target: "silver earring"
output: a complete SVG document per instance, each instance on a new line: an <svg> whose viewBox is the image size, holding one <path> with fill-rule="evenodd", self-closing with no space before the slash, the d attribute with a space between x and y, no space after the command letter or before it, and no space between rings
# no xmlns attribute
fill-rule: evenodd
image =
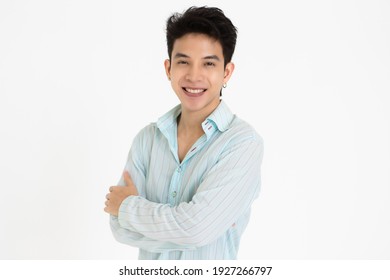
<svg viewBox="0 0 390 280"><path fill-rule="evenodd" d="M227 83L224 83L223 86L223 88L226 88L227 87Z"/></svg>

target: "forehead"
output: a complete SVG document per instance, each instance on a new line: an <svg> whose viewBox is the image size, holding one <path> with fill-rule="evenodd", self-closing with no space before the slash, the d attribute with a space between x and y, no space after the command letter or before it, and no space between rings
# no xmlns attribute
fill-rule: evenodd
<svg viewBox="0 0 390 280"><path fill-rule="evenodd" d="M173 47L172 53L173 57L176 53L183 53L191 57L201 56L217 55L217 56L223 57L222 47L220 43L217 39L211 37L204 34L193 33L189 33L175 40Z"/></svg>

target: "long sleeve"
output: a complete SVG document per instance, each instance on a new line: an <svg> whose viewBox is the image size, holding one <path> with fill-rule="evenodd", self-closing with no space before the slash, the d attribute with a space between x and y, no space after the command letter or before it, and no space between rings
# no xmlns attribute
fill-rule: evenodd
<svg viewBox="0 0 390 280"><path fill-rule="evenodd" d="M129 228L123 228L120 224L117 217L110 215L110 225L114 238L119 242L153 252L165 252L168 250L184 250L193 249L193 246L186 246L175 244L173 243L149 238L140 233ZM130 174L138 190L140 197L145 197L145 179L146 175L145 166L146 160L144 157L144 150L150 149L148 141L149 137L145 137L151 134L151 127L147 127L137 135L134 140L130 150L125 168ZM122 187L124 184L123 174L117 185Z"/></svg>
<svg viewBox="0 0 390 280"><path fill-rule="evenodd" d="M168 250L182 250L195 249L195 247L188 246L184 246L176 244L169 242L155 240L148 238L141 234L121 227L118 221L118 218L114 216L110 216L110 224L112 232L115 238L118 242L137 247L151 252L160 253L165 252Z"/></svg>
<svg viewBox="0 0 390 280"><path fill-rule="evenodd" d="M215 240L230 228L242 215L248 211L253 201L258 195L260 188L260 167L263 155L263 142L260 136L254 134L250 137L237 141L224 149L215 165L203 176L195 194L190 202L182 202L178 205L173 207L168 204L163 204L150 201L141 196L131 196L125 199L120 206L118 220L121 229L126 229L143 237L139 239L141 243L143 238L160 241L163 247L167 243L188 246L203 246Z"/></svg>

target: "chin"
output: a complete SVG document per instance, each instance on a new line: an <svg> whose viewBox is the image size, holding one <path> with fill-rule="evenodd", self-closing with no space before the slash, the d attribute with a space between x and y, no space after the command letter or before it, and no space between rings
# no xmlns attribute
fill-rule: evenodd
<svg viewBox="0 0 390 280"><path fill-rule="evenodd" d="M182 98L181 103L182 109L191 112L198 112L203 111L206 113L210 113L217 107L219 103L219 98L218 101L204 99L204 97L201 101L200 99L194 100L189 100L185 98L184 97L184 101Z"/></svg>

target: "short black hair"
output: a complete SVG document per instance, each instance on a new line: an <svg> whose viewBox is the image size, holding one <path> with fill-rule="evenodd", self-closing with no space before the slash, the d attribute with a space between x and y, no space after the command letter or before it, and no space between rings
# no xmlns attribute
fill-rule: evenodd
<svg viewBox="0 0 390 280"><path fill-rule="evenodd" d="M207 35L219 41L222 47L224 59L224 66L231 61L234 51L237 38L237 29L233 24L230 19L226 17L221 9L214 7L209 7L205 6L201 7L196 7L194 6L187 9L183 14L175 13L169 17L167 21L166 32L168 55L171 60L171 57L175 40L180 38L185 35L191 33L198 33Z"/></svg>

